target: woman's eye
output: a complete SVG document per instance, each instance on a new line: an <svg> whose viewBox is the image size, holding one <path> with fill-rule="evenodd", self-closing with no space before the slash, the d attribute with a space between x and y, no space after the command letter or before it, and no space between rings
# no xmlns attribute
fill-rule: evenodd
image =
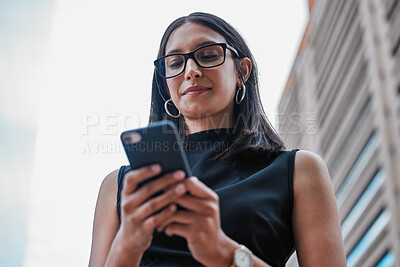
<svg viewBox="0 0 400 267"><path fill-rule="evenodd" d="M220 59L221 57L221 53L215 49L207 48L202 51L198 51L200 52L196 55L195 55L197 60L204 63L212 63Z"/></svg>
<svg viewBox="0 0 400 267"><path fill-rule="evenodd" d="M168 68L173 69L181 67L183 63L183 60L177 59L172 60L168 61L168 65L167 63Z"/></svg>
<svg viewBox="0 0 400 267"><path fill-rule="evenodd" d="M212 61L216 60L219 56L218 54L209 54L205 55L202 55L201 58L202 61Z"/></svg>

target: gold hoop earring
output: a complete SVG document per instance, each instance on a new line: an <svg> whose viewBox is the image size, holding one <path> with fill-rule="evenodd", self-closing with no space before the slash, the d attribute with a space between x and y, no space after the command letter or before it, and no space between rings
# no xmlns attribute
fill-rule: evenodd
<svg viewBox="0 0 400 267"><path fill-rule="evenodd" d="M167 114L172 117L175 118L181 117L180 116L181 114L179 110L177 111L179 112L178 115L174 115L171 113L170 112L168 109L168 103L171 102L172 104L172 99L168 99L170 100L165 101L164 107Z"/></svg>
<svg viewBox="0 0 400 267"><path fill-rule="evenodd" d="M243 83L242 87L239 87L236 94L236 104L240 104L243 100L245 96L246 92L246 88L244 84ZM239 90L240 92L242 88L243 90L243 92L241 96L240 100L238 100L239 92Z"/></svg>

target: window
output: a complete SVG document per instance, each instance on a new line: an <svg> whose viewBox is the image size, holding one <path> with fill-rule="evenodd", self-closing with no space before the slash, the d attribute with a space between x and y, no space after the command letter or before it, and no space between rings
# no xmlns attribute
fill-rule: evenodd
<svg viewBox="0 0 400 267"><path fill-rule="evenodd" d="M356 118L353 121L345 136L342 141L341 145L335 149L335 153L331 165L330 163L331 173L332 177L334 177L337 169L341 163L343 159L343 154L348 153L348 149L351 148L351 142L357 135L359 140L359 129L364 125L366 120L370 117L370 109L371 97L372 96L368 95L362 106L359 111ZM321 142L321 149L325 149L323 148L326 147L326 141Z"/></svg>
<svg viewBox="0 0 400 267"><path fill-rule="evenodd" d="M384 176L380 170L376 172L376 173L367 187L358 200L345 219L342 224L342 235L344 240L357 222L361 217L371 203L374 197L382 186L384 182Z"/></svg>
<svg viewBox="0 0 400 267"><path fill-rule="evenodd" d="M390 251L386 253L382 258L375 266L378 267L385 267L394 266L395 258L394 254Z"/></svg>
<svg viewBox="0 0 400 267"><path fill-rule="evenodd" d="M348 266L349 267L355 266L364 255L376 239L382 232L386 226L389 222L391 215L388 210L383 210L379 215L354 248L351 252L347 257L346 261Z"/></svg>
<svg viewBox="0 0 400 267"><path fill-rule="evenodd" d="M339 208L342 205L346 198L351 192L358 179L372 157L374 153L378 146L378 141L374 132L370 138L368 142L358 157L355 163L349 172L344 181L338 190L336 196Z"/></svg>

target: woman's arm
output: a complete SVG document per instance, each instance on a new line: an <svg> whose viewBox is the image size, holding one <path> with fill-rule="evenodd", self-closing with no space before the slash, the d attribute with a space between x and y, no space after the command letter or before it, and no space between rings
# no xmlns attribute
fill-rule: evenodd
<svg viewBox="0 0 400 267"><path fill-rule="evenodd" d="M334 193L327 168L325 162L317 155L311 152L305 151L298 151L296 154L293 188L294 187L293 228L298 259L300 266L346 266L344 250L341 232L339 215Z"/></svg>
<svg viewBox="0 0 400 267"><path fill-rule="evenodd" d="M96 206L95 213L92 236L92 245L89 263L89 267L100 266L104 266L108 254L119 227L119 220L116 208L117 192L117 182L118 170L115 171L106 176L103 181L100 188Z"/></svg>
<svg viewBox="0 0 400 267"><path fill-rule="evenodd" d="M185 175L183 171L176 171L165 175L138 188L138 184L147 179L160 173L162 168L158 165L154 165L144 167L128 172L125 176L123 187L121 193L121 222L120 224L116 208L117 190L117 171L113 172L105 178L101 186L97 203L94 222L92 249L89 266L138 266L145 250L150 246L154 229L176 212L175 200L181 196L186 192L183 184L179 184L184 180ZM161 195L155 196L153 194L163 191Z"/></svg>

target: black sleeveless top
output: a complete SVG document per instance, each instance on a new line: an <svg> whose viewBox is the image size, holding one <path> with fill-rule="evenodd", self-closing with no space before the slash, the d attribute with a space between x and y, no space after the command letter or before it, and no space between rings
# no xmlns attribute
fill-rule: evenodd
<svg viewBox="0 0 400 267"><path fill-rule="evenodd" d="M248 166L232 166L229 161L209 160L214 156L223 151L229 143L232 136L229 129L217 129L199 132L189 135L187 145L185 149L193 175L197 177L204 183L218 194L220 202L221 228L227 236L250 249L254 254L267 263L273 266L284 266L288 259L294 251L294 242L292 228L293 191L293 175L295 154L297 150L283 151L263 164ZM141 266L203 266L191 257L184 238L174 236L170 237L154 230L152 244L142 257ZM121 166L118 176L118 189L117 210L120 217L120 196L124 175L130 170L130 166Z"/></svg>

